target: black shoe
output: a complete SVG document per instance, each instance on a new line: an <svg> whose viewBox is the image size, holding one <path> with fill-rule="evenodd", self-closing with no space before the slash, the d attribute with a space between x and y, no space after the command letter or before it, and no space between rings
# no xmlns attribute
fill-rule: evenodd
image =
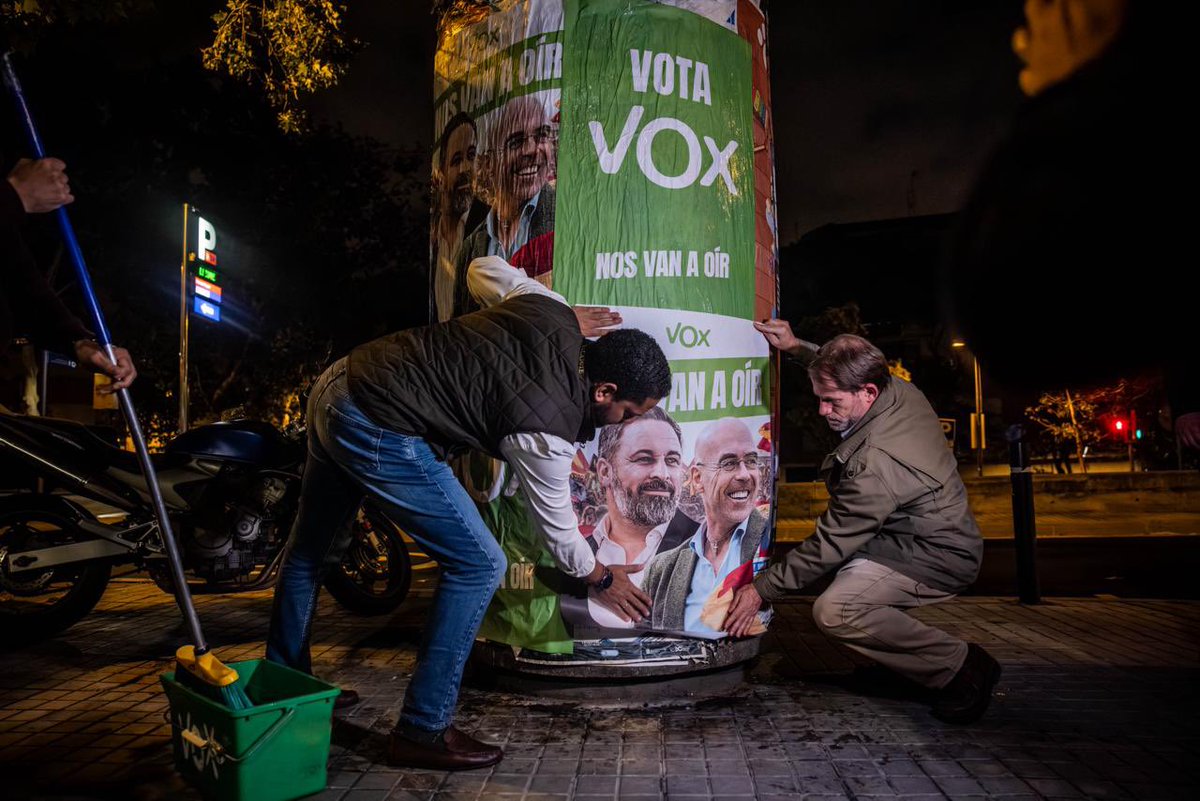
<svg viewBox="0 0 1200 801"><path fill-rule="evenodd" d="M969 644L967 656L962 666L951 681L939 692L932 709L933 716L947 723L962 724L972 723L980 719L990 704L993 689L1001 676L1001 665L979 645Z"/></svg>
<svg viewBox="0 0 1200 801"><path fill-rule="evenodd" d="M387 759L388 765L450 771L476 769L494 765L502 759L503 753L499 747L484 743L473 738L450 725L434 742L420 742L410 739L400 732L394 730L389 737Z"/></svg>
<svg viewBox="0 0 1200 801"><path fill-rule="evenodd" d="M359 704L361 700L360 696L355 690L349 689L342 689L340 693L334 700L334 711L343 711Z"/></svg>

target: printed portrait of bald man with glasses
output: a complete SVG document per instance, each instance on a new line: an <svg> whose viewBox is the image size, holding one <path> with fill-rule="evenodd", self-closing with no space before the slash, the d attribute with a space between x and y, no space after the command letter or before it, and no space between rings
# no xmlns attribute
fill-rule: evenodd
<svg viewBox="0 0 1200 801"><path fill-rule="evenodd" d="M766 455L758 451L755 436L742 420L725 417L708 425L697 438L690 475L693 484L699 487L703 505L703 518L692 536L675 548L658 553L646 568L642 588L652 599L650 626L655 631L683 632L706 637L718 636L733 591L752 580L756 561L764 564L769 538L764 539L767 520L757 509Z"/></svg>

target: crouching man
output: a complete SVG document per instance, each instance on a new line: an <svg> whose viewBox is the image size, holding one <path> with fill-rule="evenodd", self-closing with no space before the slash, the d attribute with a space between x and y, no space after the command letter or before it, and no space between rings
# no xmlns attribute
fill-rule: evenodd
<svg viewBox="0 0 1200 801"><path fill-rule="evenodd" d="M804 587L832 570L838 570L833 582L814 604L814 619L825 635L924 687L936 690L932 714L948 723L972 723L984 714L1001 669L985 650L911 617L906 610L951 599L975 581L981 564L982 542L953 453L948 449L937 416L922 393L912 384L890 376L883 352L861 337L841 334L820 348L807 368L821 415L843 440L825 459L821 471L831 499L811 536L737 592L724 628L735 636L745 635L762 604ZM783 320L755 324L773 346L797 356L807 349Z"/></svg>

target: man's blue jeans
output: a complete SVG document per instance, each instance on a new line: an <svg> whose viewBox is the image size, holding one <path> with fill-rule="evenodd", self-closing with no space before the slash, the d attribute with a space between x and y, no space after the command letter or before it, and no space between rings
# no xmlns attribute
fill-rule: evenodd
<svg viewBox="0 0 1200 801"><path fill-rule="evenodd" d="M506 568L505 555L467 494L444 462L438 460L423 439L386 430L375 425L355 406L347 389L344 358L327 370L314 387L308 403L308 453L298 512L276 588L266 658L311 673L310 636L320 585L326 572L339 564L350 540L351 526L363 497L367 497L436 558L442 571L400 720L422 731L438 732L451 724L464 665L484 614Z"/></svg>

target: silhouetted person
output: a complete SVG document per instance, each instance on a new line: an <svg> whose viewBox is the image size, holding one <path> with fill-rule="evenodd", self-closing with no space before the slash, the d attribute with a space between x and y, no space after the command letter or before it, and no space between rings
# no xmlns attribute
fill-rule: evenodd
<svg viewBox="0 0 1200 801"><path fill-rule="evenodd" d="M1152 370L1166 372L1180 442L1200 447L1200 398L1194 388L1195 294L1184 238L1193 216L1173 196L1193 172L1194 149L1182 139L1189 127L1179 124L1185 94L1170 95L1184 73L1170 62L1181 50L1170 38L1173 11L1166 4L1132 3L1125 0L1037 0L1026 3L1026 25L1014 36L1014 48L1026 64L1018 79L1028 97L1010 131L980 175L966 208L947 277L955 323L992 377L1008 388L1033 392L1049 387L1098 385Z"/></svg>

